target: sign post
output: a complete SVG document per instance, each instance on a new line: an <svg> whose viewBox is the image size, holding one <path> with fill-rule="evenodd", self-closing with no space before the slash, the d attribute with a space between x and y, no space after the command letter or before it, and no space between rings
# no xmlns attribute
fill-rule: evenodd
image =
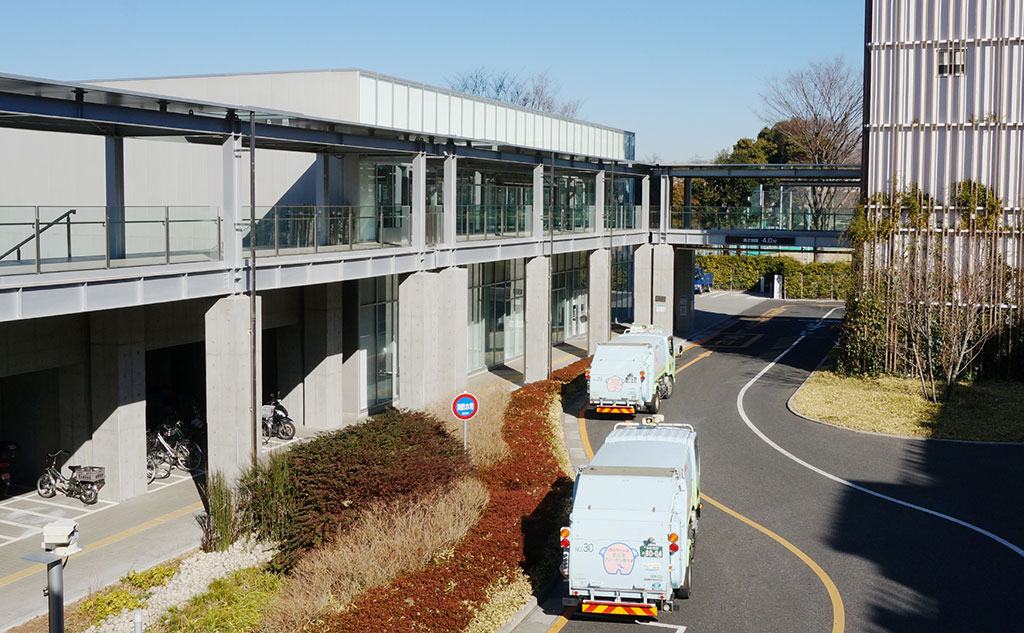
<svg viewBox="0 0 1024 633"><path fill-rule="evenodd" d="M468 451L467 430L467 422L475 416L479 410L479 401L475 396L467 392L458 395L453 399L452 406L452 412L455 417L463 422L463 429L464 451Z"/></svg>

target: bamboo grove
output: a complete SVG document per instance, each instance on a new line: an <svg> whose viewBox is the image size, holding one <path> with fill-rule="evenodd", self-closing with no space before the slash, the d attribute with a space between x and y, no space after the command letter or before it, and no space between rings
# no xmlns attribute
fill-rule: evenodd
<svg viewBox="0 0 1024 633"><path fill-rule="evenodd" d="M1021 265L1024 258L1021 209L1008 210L987 186L967 180L955 184L945 205L912 184L902 190L873 196L861 207L848 232L854 251L851 292L840 337L838 367L844 373L865 375L892 374L919 377L924 395L935 402L946 400L957 380L980 377L1024 377L1024 328L1020 308L1024 287Z"/></svg>

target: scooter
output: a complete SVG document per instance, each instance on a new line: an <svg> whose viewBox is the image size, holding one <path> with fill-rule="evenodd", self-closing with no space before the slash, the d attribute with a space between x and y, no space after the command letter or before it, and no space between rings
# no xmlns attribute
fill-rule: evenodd
<svg viewBox="0 0 1024 633"><path fill-rule="evenodd" d="M270 437L277 437L284 440L288 440L294 437L296 431L295 426L286 409L280 400L278 394L271 394L269 402L261 408L262 431L265 438L264 443L268 442Z"/></svg>
<svg viewBox="0 0 1024 633"><path fill-rule="evenodd" d="M12 463L17 452L18 448L18 444L10 440L0 440L0 499L10 496Z"/></svg>

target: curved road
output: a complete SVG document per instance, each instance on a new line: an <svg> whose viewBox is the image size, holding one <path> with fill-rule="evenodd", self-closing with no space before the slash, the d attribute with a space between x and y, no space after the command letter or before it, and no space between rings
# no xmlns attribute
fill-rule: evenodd
<svg viewBox="0 0 1024 633"><path fill-rule="evenodd" d="M574 613L552 626L566 632L671 630L812 632L847 631L1003 631L1024 629L1024 556L1011 548L1024 546L1024 447L909 440L855 433L806 421L787 411L786 401L835 342L841 310L836 304L765 301L681 356L675 394L661 408L668 420L690 422L698 431L702 457L702 491L716 503L705 501L694 565L694 597L680 602L680 612L662 614L656 622L637 623L617 618L596 618ZM590 445L597 451L615 421L590 414L584 425ZM857 487L955 518L976 529L864 492ZM747 384L804 334L804 338L755 382ZM743 420L738 404L754 427L791 456L773 448ZM799 464L798 459L849 483L843 484ZM1006 542L1001 543L980 531L986 531Z"/></svg>

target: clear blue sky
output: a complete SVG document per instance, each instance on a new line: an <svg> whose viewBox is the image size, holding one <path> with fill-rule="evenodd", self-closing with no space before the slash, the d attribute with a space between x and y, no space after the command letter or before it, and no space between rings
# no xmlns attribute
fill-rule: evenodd
<svg viewBox="0 0 1024 633"><path fill-rule="evenodd" d="M530 74L545 70L561 88L561 96L585 99L580 118L637 132L637 157L658 153L664 162L712 157L742 136L754 136L763 124L757 113L765 79L805 67L809 62L843 56L852 67L861 68L864 0L678 0L673 2L525 0L504 3L460 1L404 2L380 0L338 1L243 2L117 0L28 2L9 0L0 4L5 27L0 43L0 72L70 81L105 78L357 67L443 87L445 78L481 66Z"/></svg>

